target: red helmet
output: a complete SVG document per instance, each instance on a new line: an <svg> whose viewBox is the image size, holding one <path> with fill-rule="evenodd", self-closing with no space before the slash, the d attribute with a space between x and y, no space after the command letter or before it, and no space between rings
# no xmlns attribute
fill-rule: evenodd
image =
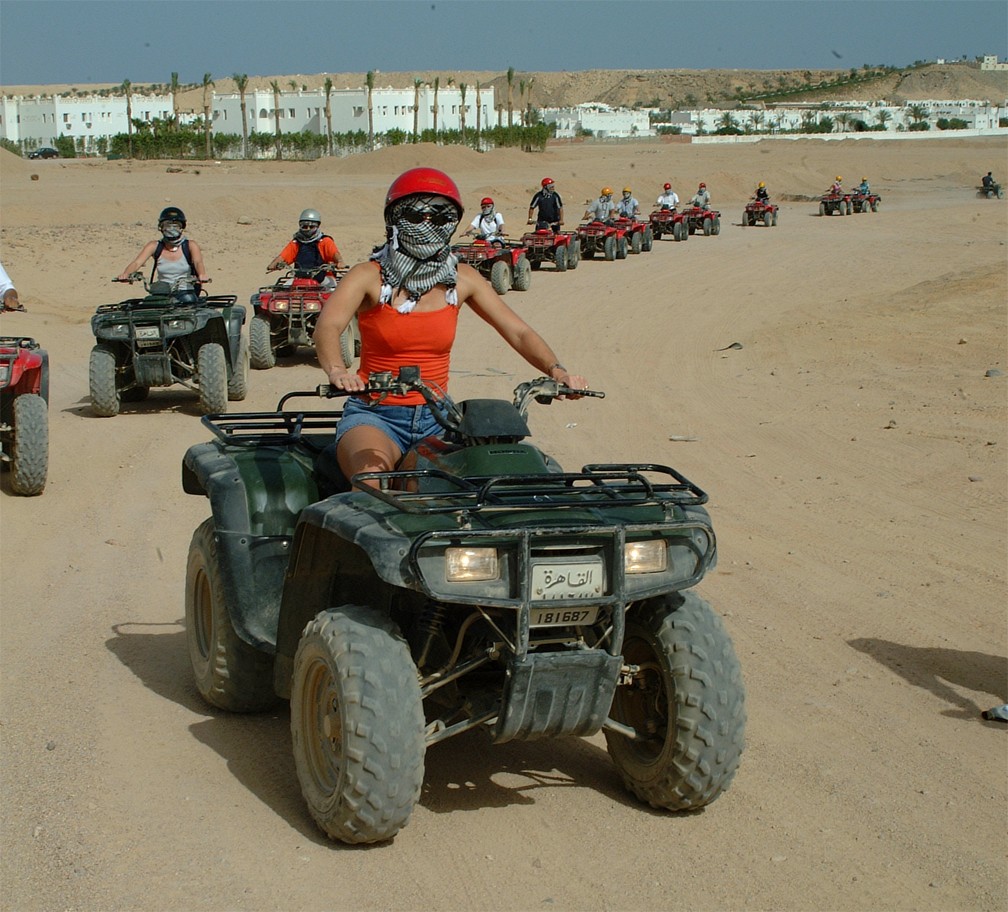
<svg viewBox="0 0 1008 912"><path fill-rule="evenodd" d="M704 182L700 182L699 184L699 188L703 188L704 189L706 188L706 184Z"/></svg>
<svg viewBox="0 0 1008 912"><path fill-rule="evenodd" d="M453 202L458 209L460 218L464 210L460 193L456 184L448 175L439 170L426 167L418 167L405 172L395 179L386 194L385 207L385 214L392 204L406 197L419 194L443 196Z"/></svg>
<svg viewBox="0 0 1008 912"><path fill-rule="evenodd" d="M663 185L663 190L671 190L671 184L667 182Z"/></svg>
<svg viewBox="0 0 1008 912"><path fill-rule="evenodd" d="M544 187L551 185L555 183L553 179L549 177L544 177L541 182L541 186Z"/></svg>
<svg viewBox="0 0 1008 912"><path fill-rule="evenodd" d="M481 207L494 206L494 200L489 197L485 197L481 200L480 205Z"/></svg>

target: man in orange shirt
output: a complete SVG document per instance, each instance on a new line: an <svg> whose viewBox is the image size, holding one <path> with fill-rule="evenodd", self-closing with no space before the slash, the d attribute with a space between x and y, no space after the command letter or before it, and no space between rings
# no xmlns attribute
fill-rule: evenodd
<svg viewBox="0 0 1008 912"><path fill-rule="evenodd" d="M279 270L292 265L300 269L313 269L328 264L333 264L339 269L346 265L338 248L331 237L322 233L320 229L321 217L318 211L313 209L305 209L299 217L299 229L291 240L267 267L267 271Z"/></svg>

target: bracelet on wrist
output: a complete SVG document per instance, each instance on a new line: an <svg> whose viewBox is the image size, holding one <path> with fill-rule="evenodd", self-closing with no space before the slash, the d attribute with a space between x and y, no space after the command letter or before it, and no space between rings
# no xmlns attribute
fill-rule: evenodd
<svg viewBox="0 0 1008 912"><path fill-rule="evenodd" d="M554 370L559 369L566 372L568 370L559 362L555 362L547 369L547 373L551 375Z"/></svg>

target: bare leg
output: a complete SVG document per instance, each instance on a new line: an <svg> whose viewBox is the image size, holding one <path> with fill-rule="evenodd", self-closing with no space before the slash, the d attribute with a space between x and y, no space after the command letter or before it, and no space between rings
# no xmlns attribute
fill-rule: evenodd
<svg viewBox="0 0 1008 912"><path fill-rule="evenodd" d="M360 425L347 431L340 440L337 449L337 459L340 467L347 479L351 479L356 473L392 471L402 454L397 445L382 431L370 425ZM377 487L377 482L369 481L365 483Z"/></svg>

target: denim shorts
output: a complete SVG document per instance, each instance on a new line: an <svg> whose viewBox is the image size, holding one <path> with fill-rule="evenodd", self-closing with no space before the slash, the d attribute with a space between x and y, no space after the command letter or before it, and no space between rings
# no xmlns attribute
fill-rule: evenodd
<svg viewBox="0 0 1008 912"><path fill-rule="evenodd" d="M343 408L343 414L338 423L335 440L336 444L348 430L360 426L369 426L381 429L399 448L404 455L411 447L424 438L440 434L442 430L427 405L409 406L369 405L359 397L348 397Z"/></svg>

